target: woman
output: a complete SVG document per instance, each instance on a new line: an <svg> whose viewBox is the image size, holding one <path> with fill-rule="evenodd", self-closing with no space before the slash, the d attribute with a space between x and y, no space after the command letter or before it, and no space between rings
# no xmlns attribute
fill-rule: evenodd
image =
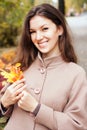
<svg viewBox="0 0 87 130"><path fill-rule="evenodd" d="M87 128L87 83L85 71L80 66L76 64L77 60L70 38L69 34L67 30L67 24L63 16L57 9L52 6L48 4L43 4L37 6L30 10L26 17L19 47L16 62L20 62L22 65L22 69L24 73L24 79L17 81L11 85L8 85L7 90L6 88L2 89L1 94L1 116L8 116L9 118L8 122L4 130L86 130Z"/></svg>

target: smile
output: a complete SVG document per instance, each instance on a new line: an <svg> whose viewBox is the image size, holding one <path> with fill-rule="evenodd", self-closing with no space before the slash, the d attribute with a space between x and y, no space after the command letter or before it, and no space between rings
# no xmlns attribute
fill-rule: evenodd
<svg viewBox="0 0 87 130"><path fill-rule="evenodd" d="M46 42L42 42L38 43L39 47L43 48L47 46L48 42L49 41L44 41Z"/></svg>

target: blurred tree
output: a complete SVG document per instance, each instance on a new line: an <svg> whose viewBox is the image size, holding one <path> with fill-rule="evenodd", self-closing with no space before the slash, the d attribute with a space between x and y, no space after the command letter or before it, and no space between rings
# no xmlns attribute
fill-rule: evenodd
<svg viewBox="0 0 87 130"><path fill-rule="evenodd" d="M65 0L58 0L58 8L65 16Z"/></svg>
<svg viewBox="0 0 87 130"><path fill-rule="evenodd" d="M25 15L29 9L33 6L33 1L35 0L13 0L15 1L7 0L0 0L0 45L1 47L6 46L14 46L16 42L17 38L18 35L21 29L21 28Z"/></svg>
<svg viewBox="0 0 87 130"><path fill-rule="evenodd" d="M76 12L81 13L81 12L85 10L83 9L87 10L87 0L78 0L80 1L74 0L76 1L72 0L65 0L66 12L67 13L72 9ZM85 8L84 6L85 4Z"/></svg>
<svg viewBox="0 0 87 130"><path fill-rule="evenodd" d="M36 5L44 3L51 3L52 0L34 0L34 5Z"/></svg>

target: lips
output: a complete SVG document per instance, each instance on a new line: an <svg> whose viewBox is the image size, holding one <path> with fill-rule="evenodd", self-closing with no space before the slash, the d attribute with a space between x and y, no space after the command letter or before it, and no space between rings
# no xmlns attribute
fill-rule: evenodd
<svg viewBox="0 0 87 130"><path fill-rule="evenodd" d="M39 42L38 44L40 48L43 48L47 46L48 42L49 41L45 41L43 42Z"/></svg>

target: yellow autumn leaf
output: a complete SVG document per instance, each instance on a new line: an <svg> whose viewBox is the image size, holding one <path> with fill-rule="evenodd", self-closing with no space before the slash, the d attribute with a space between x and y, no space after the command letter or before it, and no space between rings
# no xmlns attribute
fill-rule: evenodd
<svg viewBox="0 0 87 130"><path fill-rule="evenodd" d="M23 73L20 68L21 64L19 63L18 63L14 65L10 65L7 67L7 71L2 69L1 71L1 75L5 78L8 80L6 81L12 83L23 78Z"/></svg>

